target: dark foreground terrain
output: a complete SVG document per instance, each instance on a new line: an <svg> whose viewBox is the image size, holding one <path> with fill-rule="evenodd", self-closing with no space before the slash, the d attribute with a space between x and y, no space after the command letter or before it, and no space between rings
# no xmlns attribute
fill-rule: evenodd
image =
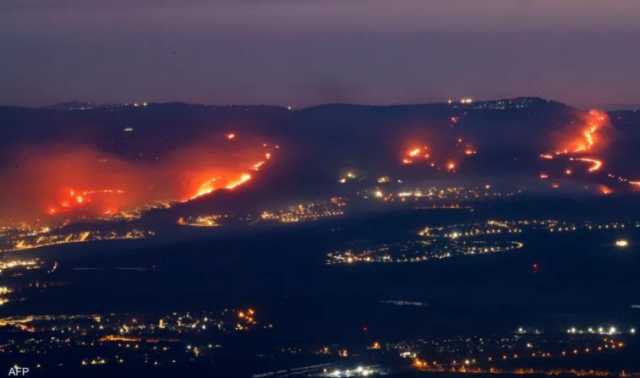
<svg viewBox="0 0 640 378"><path fill-rule="evenodd" d="M539 375L552 374L584 375L633 373L640 371L635 327L640 326L639 260L636 245L640 239L640 229L634 211L593 200L566 205L548 204L565 218L545 209L542 201L527 200L469 209L432 210L404 209L297 225L268 226L226 232L222 229L194 230L191 235L159 240L107 241L3 254L2 262L37 260L36 266L7 268L0 274L1 284L11 288L10 301L0 308L3 325L0 329L3 367L13 364L30 367L33 375L86 376L185 376L372 376L457 375L465 372ZM336 264L328 257L340 254L353 258ZM417 235L429 226L431 236ZM517 243L518 249L499 249ZM603 206L614 210L596 211Z"/></svg>

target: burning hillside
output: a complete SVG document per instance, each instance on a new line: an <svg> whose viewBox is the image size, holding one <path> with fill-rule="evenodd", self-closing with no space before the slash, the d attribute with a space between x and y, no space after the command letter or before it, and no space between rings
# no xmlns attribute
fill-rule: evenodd
<svg viewBox="0 0 640 378"><path fill-rule="evenodd" d="M0 199L1 219L3 223L38 220L45 223L57 223L71 219L109 217L158 202L184 202L209 194L221 189L232 190L248 182L256 172L266 167L276 147L247 138L246 142L236 136L221 143L215 139L191 145L150 161L131 161L84 146L67 145L30 146L13 149L15 164L4 169L1 175L12 179L3 185Z"/></svg>

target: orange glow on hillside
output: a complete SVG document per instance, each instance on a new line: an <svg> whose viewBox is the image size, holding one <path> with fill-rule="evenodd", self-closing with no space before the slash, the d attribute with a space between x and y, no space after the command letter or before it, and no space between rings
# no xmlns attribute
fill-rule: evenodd
<svg viewBox="0 0 640 378"><path fill-rule="evenodd" d="M62 191L55 204L48 205L46 212L50 215L55 215L79 210L83 210L92 213L99 213L107 215L117 212L121 202L119 196L125 195L125 190L118 189L83 190L67 189Z"/></svg>
<svg viewBox="0 0 640 378"><path fill-rule="evenodd" d="M428 145L413 147L407 150L404 154L402 161L403 165L408 165L412 164L416 161L420 160L425 161L431 158Z"/></svg>
<svg viewBox="0 0 640 378"><path fill-rule="evenodd" d="M232 190L241 185L249 181L252 177L251 175L247 173L243 173L239 178L233 181L232 181L225 186L226 189L231 190Z"/></svg>
<svg viewBox="0 0 640 378"><path fill-rule="evenodd" d="M613 193L613 190L609 187L605 185L601 185L598 187L598 191L602 194L605 195L609 195Z"/></svg>
<svg viewBox="0 0 640 378"><path fill-rule="evenodd" d="M83 146L65 145L22 147L11 152L17 164L2 172L3 177L11 177L12 181L3 183L0 199L0 224L40 221L50 224L60 223L81 218L88 219L114 216L159 203L167 204L186 201L204 196L219 190L233 190L246 183L254 177L249 172L264 171L273 159L275 146L269 145L264 146L251 138L236 139L234 143L222 143L213 136L170 152L153 160L127 160Z"/></svg>
<svg viewBox="0 0 640 378"><path fill-rule="evenodd" d="M602 139L600 135L602 130L610 124L609 119L606 113L598 110L591 110L585 117L579 130L570 132L568 138L563 141L560 148L556 150L555 155L561 155L583 153L592 151L597 147L601 147Z"/></svg>
<svg viewBox="0 0 640 378"><path fill-rule="evenodd" d="M416 166L429 167L441 172L456 173L460 165L467 159L478 154L478 149L470 142L459 136L455 136L455 138L450 138L446 139L438 138L435 141L435 149L425 144L413 142L407 145L411 147L402 150L401 161L402 165L410 166L414 165Z"/></svg>
<svg viewBox="0 0 640 378"><path fill-rule="evenodd" d="M583 157L585 158L578 158L572 159L572 160L584 162L591 164L592 165L588 168L588 172L591 173L599 171L602 167L603 165L603 161L598 159L593 158L589 158Z"/></svg>

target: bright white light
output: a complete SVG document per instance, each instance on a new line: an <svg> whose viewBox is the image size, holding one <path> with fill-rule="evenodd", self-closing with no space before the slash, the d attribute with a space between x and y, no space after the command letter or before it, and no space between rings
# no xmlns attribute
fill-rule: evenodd
<svg viewBox="0 0 640 378"><path fill-rule="evenodd" d="M619 248L625 248L629 246L629 241L625 239L619 239L615 241L615 246Z"/></svg>
<svg viewBox="0 0 640 378"><path fill-rule="evenodd" d="M374 366L362 366L360 365L355 368L351 369L336 369L329 372L323 369L323 374L320 376L329 377L335 377L339 378L346 377L344 378L357 377L366 377L374 375L378 373L385 374Z"/></svg>

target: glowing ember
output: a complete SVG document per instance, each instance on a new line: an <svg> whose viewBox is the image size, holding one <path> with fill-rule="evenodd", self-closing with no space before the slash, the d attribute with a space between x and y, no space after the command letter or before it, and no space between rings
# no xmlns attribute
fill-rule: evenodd
<svg viewBox="0 0 640 378"><path fill-rule="evenodd" d="M408 155L412 157L415 157L419 155L421 151L421 149L420 148L416 148L409 151Z"/></svg>
<svg viewBox="0 0 640 378"><path fill-rule="evenodd" d="M478 152L474 149L469 147L464 150L465 155L470 156L474 155Z"/></svg>
<svg viewBox="0 0 640 378"><path fill-rule="evenodd" d="M257 171L261 170L259 169L266 163L263 161L261 161L256 163L252 166L252 170Z"/></svg>
<svg viewBox="0 0 640 378"><path fill-rule="evenodd" d="M605 185L600 185L598 188L599 192L604 195L609 195L613 193L613 190L609 187Z"/></svg>
<svg viewBox="0 0 640 378"><path fill-rule="evenodd" d="M421 147L414 147L408 150L403 157L402 162L404 165L408 165L412 164L417 160L422 160L426 161L426 160L430 159L429 147L425 145Z"/></svg>

